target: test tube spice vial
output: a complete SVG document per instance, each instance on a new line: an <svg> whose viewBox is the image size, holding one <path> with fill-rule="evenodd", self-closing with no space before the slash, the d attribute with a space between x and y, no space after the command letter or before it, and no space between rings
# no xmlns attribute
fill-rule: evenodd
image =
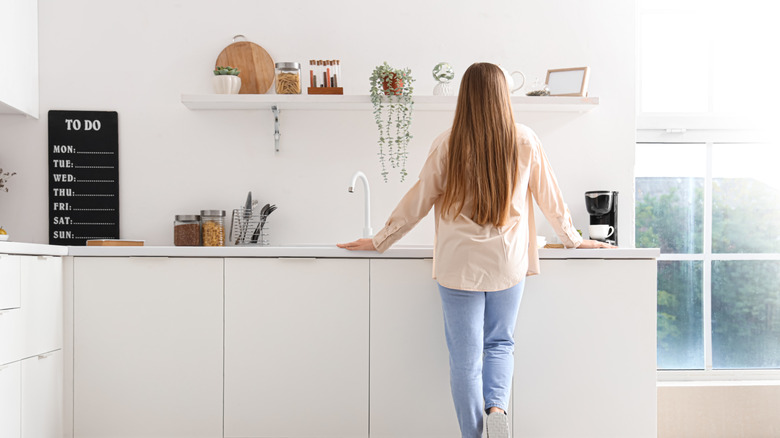
<svg viewBox="0 0 780 438"><path fill-rule="evenodd" d="M315 83L314 66L314 60L310 60L309 62L310 70L310 87L315 87Z"/></svg>

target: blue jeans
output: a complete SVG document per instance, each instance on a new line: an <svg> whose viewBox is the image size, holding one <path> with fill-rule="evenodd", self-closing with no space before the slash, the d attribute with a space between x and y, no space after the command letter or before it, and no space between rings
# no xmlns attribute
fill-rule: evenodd
<svg viewBox="0 0 780 438"><path fill-rule="evenodd" d="M513 336L524 285L524 281L508 289L492 292L478 292L450 289L439 285L444 318L446 340L449 349L451 390L460 427L463 438L481 438L483 427L483 412L494 406L508 412L514 365L514 341Z"/></svg>

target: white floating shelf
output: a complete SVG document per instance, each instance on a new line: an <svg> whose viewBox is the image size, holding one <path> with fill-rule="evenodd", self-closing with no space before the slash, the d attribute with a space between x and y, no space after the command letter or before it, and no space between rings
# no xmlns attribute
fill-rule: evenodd
<svg viewBox="0 0 780 438"><path fill-rule="evenodd" d="M280 110L371 110L372 106L369 95L297 95L251 94L226 95L221 94L182 94L181 101L190 110L268 110L275 106ZM595 108L599 103L599 97L574 97L552 96L535 97L525 96L511 96L513 106L516 112L584 112ZM457 96L414 96L414 109L425 111L454 111L457 101Z"/></svg>

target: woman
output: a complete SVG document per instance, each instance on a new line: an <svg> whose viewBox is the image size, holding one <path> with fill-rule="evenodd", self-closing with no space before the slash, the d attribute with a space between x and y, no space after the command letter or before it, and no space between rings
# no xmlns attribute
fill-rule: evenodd
<svg viewBox="0 0 780 438"><path fill-rule="evenodd" d="M508 422L505 414L509 402L513 368L514 331L525 277L539 273L532 202L532 196L566 247L595 248L612 246L598 241L583 240L575 228L551 168L535 133L527 127L515 123L505 76L498 66L487 63L475 63L463 75L452 128L435 139L418 181L401 200L382 229L371 239L361 239L337 246L352 250L376 250L382 253L408 232L434 207L436 228L434 274L439 284L450 363L451 390L463 438L482 437L483 411L487 414L486 428L489 438L509 437Z"/></svg>

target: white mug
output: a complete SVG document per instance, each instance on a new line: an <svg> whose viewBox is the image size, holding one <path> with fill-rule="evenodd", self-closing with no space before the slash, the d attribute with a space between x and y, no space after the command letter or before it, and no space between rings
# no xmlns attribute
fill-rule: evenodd
<svg viewBox="0 0 780 438"><path fill-rule="evenodd" d="M603 240L611 236L614 232L614 227L607 225L589 225L589 235L591 239Z"/></svg>
<svg viewBox="0 0 780 438"><path fill-rule="evenodd" d="M510 94L523 88L525 81L525 77L523 73L519 71L510 72L499 65L504 74L506 78ZM518 80L514 79L516 75L519 75L519 86L518 84Z"/></svg>

